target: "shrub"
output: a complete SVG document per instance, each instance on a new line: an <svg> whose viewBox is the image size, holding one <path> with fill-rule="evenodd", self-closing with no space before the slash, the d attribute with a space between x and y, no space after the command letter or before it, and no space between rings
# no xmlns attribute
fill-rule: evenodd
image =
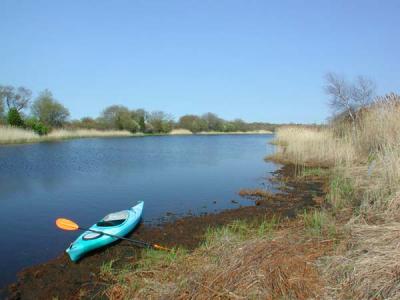
<svg viewBox="0 0 400 300"><path fill-rule="evenodd" d="M26 119L25 125L26 127L31 129L38 134L42 136L42 135L46 135L48 134L50 130L49 127L48 127L38 120L34 118L32 118L27 120Z"/></svg>
<svg viewBox="0 0 400 300"><path fill-rule="evenodd" d="M16 108L11 108L8 112L7 117L7 121L9 125L18 127L22 127L24 126L24 122L21 117L20 114Z"/></svg>

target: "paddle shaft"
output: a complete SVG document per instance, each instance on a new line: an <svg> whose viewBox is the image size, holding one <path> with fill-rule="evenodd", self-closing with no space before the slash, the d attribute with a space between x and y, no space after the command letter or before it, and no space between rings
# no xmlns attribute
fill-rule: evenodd
<svg viewBox="0 0 400 300"><path fill-rule="evenodd" d="M151 244L141 241L123 237L121 236L111 234L100 231L94 230L87 228L85 228L79 227L80 230L86 231L90 231L96 233L105 235L119 239L130 241L138 246L150 248L156 248Z"/></svg>

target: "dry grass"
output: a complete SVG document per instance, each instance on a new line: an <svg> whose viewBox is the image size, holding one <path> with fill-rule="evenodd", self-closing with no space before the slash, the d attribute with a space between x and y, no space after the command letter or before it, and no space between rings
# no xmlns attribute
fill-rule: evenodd
<svg viewBox="0 0 400 300"><path fill-rule="evenodd" d="M349 297L357 299L400 299L400 223L387 223L389 224L371 225L354 225L350 226L350 237L347 250L341 256L337 256L329 259L330 263L326 265L327 271L330 275L333 281L337 283L338 287L332 295L336 298L348 299Z"/></svg>
<svg viewBox="0 0 400 300"><path fill-rule="evenodd" d="M304 165L331 165L334 169L331 184L331 191L328 198L339 217L341 211L349 207L353 208L354 214L347 226L349 234L346 243L345 251L339 252L337 256L329 259L329 265L325 269L325 273L331 280L332 297L344 299L352 298L363 299L400 299L400 293L400 204L400 97L392 94L379 99L375 104L361 111L358 121L354 126L346 123L336 124L338 127L319 130L310 128L295 128L291 127L281 128L277 131L277 143L282 146L274 157L282 161L288 161Z"/></svg>
<svg viewBox="0 0 400 300"><path fill-rule="evenodd" d="M281 224L280 229L274 230L273 235L265 233L260 235L260 227L256 228L239 221L225 227L209 231L204 244L191 253L179 251L168 253L145 251L134 269L117 278L114 275L114 283L105 293L111 299L302 299L319 298L324 294L323 283L314 264L317 259L332 249L332 241L318 238L304 238L304 226L300 219L289 223Z"/></svg>
<svg viewBox="0 0 400 300"><path fill-rule="evenodd" d="M169 131L169 135L191 135L193 134L190 130L179 128L175 129L173 129L170 133Z"/></svg>
<svg viewBox="0 0 400 300"><path fill-rule="evenodd" d="M196 134L201 135L237 135L256 134L271 134L274 132L267 130L256 130L254 131L242 131L228 132L210 131L204 131L196 133Z"/></svg>
<svg viewBox="0 0 400 300"><path fill-rule="evenodd" d="M43 137L44 140L50 140L65 139L74 138L97 137L119 137L132 136L133 134L128 131L121 131L113 130L103 131L92 129L80 129L74 130L56 129L58 130L54 130L46 136Z"/></svg>
<svg viewBox="0 0 400 300"><path fill-rule="evenodd" d="M133 134L127 131L102 131L91 129L86 129L68 130L62 129L54 130L46 136L39 136L33 131L24 129L6 126L0 126L0 144L6 144L29 143L56 140L77 138L96 137L120 137L133 136Z"/></svg>
<svg viewBox="0 0 400 300"><path fill-rule="evenodd" d="M290 126L277 128L275 144L277 144L277 152L269 158L275 161L286 163L288 162L307 166L333 166L337 164L342 164L352 162L356 160L356 153L354 147L350 141L337 138L334 134L332 130L326 128L322 129L299 127L293 127Z"/></svg>
<svg viewBox="0 0 400 300"><path fill-rule="evenodd" d="M38 135L32 131L22 129L13 127L5 126L0 126L0 144L24 143L31 142L35 142L40 140L40 136Z"/></svg>

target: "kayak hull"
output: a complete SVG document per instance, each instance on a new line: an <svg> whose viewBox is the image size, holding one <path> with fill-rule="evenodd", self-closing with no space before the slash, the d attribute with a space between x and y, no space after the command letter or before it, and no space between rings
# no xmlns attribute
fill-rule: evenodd
<svg viewBox="0 0 400 300"><path fill-rule="evenodd" d="M66 251L72 261L76 262L83 256L87 253L94 250L105 246L114 242L118 240L118 238L113 237L103 234L96 238L92 239L85 239L84 236L86 236L92 231L85 231L68 247ZM141 201L136 205L128 210L122 212L127 213L128 217L121 224L114 226L108 226L106 227L95 224L88 229L113 235L122 236L122 237L126 235L130 232L137 226L140 221L142 215L144 203Z"/></svg>

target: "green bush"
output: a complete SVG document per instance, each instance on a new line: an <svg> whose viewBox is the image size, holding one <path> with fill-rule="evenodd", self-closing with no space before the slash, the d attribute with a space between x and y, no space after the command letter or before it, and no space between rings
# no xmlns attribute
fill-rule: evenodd
<svg viewBox="0 0 400 300"><path fill-rule="evenodd" d="M9 125L18 127L22 127L24 126L24 122L20 114L16 108L11 108L8 112L7 117L7 121Z"/></svg>
<svg viewBox="0 0 400 300"><path fill-rule="evenodd" d="M38 120L34 118L33 118L26 120L25 125L26 128L30 128L31 129L41 136L44 135L48 134L50 130L49 127L48 127Z"/></svg>

